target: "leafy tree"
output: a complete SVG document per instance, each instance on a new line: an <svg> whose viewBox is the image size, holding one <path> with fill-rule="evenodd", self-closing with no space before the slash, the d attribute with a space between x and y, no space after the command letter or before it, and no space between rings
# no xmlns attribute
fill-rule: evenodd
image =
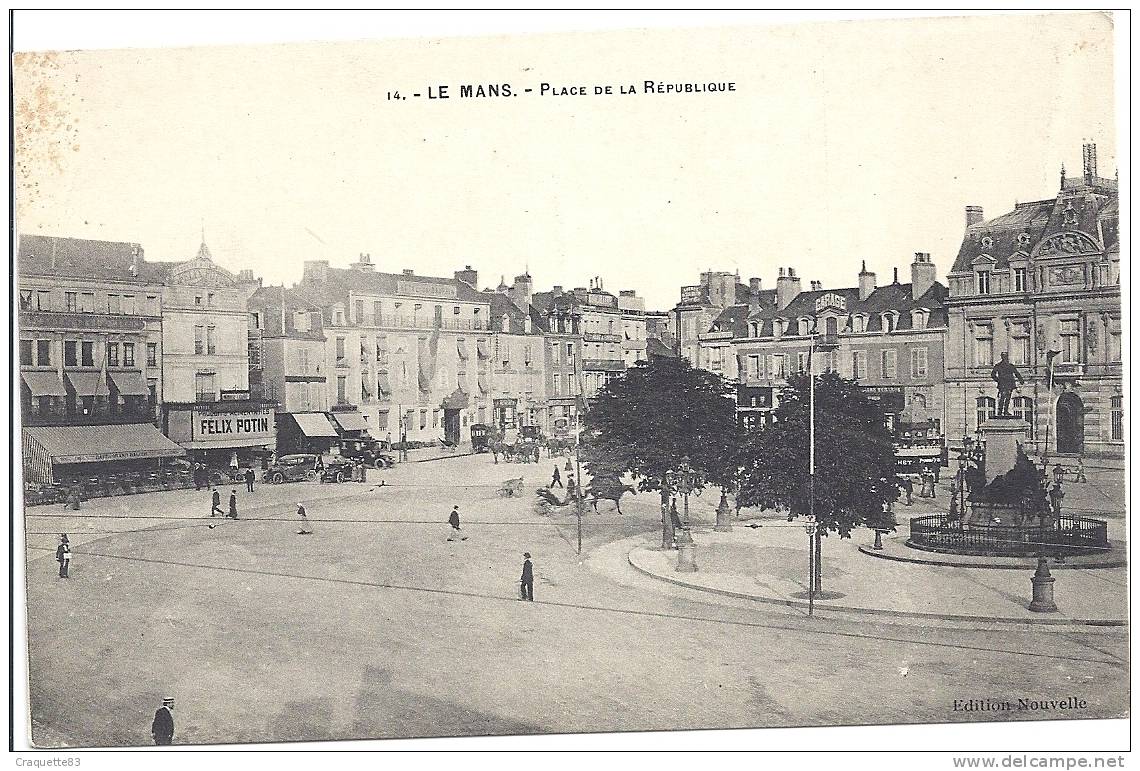
<svg viewBox="0 0 1140 771"><path fill-rule="evenodd" d="M734 386L719 375L691 367L686 360L663 357L640 363L602 389L585 415L580 456L592 477L610 479L632 473L640 491L661 491L664 548L672 545L673 529L667 510L670 493L666 484L666 473L677 468L682 458L688 456L691 467L714 485L732 485L738 466L739 435L735 415Z"/></svg>
<svg viewBox="0 0 1140 771"><path fill-rule="evenodd" d="M893 445L878 408L865 397L856 381L844 379L832 372L816 376L815 399L815 467L814 512L823 532L835 531L842 537L849 537L851 529L869 522L877 523L885 504L898 496ZM793 375L779 394L779 405L774 412L775 422L754 436L754 440L744 446L740 496L743 505L788 509L795 513L809 513L809 376Z"/></svg>

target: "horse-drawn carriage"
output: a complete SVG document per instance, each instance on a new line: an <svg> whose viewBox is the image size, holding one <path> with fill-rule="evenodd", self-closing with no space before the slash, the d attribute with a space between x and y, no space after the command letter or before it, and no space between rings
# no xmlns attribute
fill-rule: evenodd
<svg viewBox="0 0 1140 771"><path fill-rule="evenodd" d="M473 424L470 428L470 434L473 452L478 453L489 452L494 433L492 428L484 424Z"/></svg>

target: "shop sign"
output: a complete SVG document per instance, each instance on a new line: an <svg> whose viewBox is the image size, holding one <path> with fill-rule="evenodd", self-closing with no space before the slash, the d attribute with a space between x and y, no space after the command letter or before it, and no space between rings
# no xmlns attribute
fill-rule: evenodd
<svg viewBox="0 0 1140 771"><path fill-rule="evenodd" d="M233 439L263 439L268 443L274 442L274 419L271 411L266 409L247 412L217 413L195 412L191 421L191 441L200 441L215 442L220 446L224 446Z"/></svg>

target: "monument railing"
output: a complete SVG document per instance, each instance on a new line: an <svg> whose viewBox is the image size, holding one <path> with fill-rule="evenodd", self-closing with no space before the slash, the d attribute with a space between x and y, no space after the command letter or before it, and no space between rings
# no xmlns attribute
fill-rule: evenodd
<svg viewBox="0 0 1140 771"><path fill-rule="evenodd" d="M950 521L944 514L911 518L908 545L923 550L952 553L1019 556L1035 556L1040 553L1062 556L1109 549L1107 523L1102 520L1070 515L1059 516L1052 527L1032 526L965 524L959 521Z"/></svg>

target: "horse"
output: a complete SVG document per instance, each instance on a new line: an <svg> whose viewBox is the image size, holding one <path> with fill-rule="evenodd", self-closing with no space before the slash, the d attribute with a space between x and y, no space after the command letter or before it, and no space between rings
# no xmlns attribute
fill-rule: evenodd
<svg viewBox="0 0 1140 771"><path fill-rule="evenodd" d="M594 511L598 512L597 505L599 500L605 499L613 501L619 514L623 514L620 505L620 499L627 492L636 495L636 489L617 480L603 479L593 479L586 489L586 498L590 500Z"/></svg>

